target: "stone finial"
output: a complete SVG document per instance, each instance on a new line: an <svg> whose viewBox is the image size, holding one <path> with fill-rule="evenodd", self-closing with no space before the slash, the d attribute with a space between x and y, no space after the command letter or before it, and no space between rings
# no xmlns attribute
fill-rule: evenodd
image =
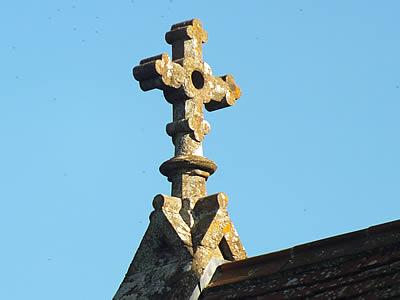
<svg viewBox="0 0 400 300"><path fill-rule="evenodd" d="M161 195L156 196L153 201L154 210L150 217L150 224L122 284L114 297L115 300L125 300L141 298L180 299L195 299L199 294L199 288L205 284L212 268L223 262L244 259L246 254L227 212L228 197L223 193L207 196L206 189L206 179L216 171L216 164L203 156L202 142L205 136L210 130L210 125L204 120L203 105L209 112L234 105L241 93L239 88L231 75L213 76L210 66L202 60L202 43L206 42L208 37L199 20L194 19L173 25L165 37L168 44L172 45L172 59L165 53L142 60L133 70L133 75L143 91L158 89L162 90L166 99L173 106L173 121L165 127L175 146L175 155L160 166L160 172L172 182L171 196Z"/></svg>

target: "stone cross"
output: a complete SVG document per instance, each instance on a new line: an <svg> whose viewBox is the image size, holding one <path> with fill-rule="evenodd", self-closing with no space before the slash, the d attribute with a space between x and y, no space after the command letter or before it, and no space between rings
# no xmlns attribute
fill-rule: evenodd
<svg viewBox="0 0 400 300"><path fill-rule="evenodd" d="M202 141L210 129L208 122L204 120L203 104L208 111L212 111L227 107L232 106L240 96L240 90L231 75L213 76L210 66L202 59L202 44L207 41L207 33L202 27L201 23L198 18L173 25L170 30L165 36L167 43L172 45L172 59L167 53L144 59L133 70L134 78L140 82L140 86L143 91L151 90L156 88L162 90L167 101L173 105L173 122L166 125L166 131L172 138L175 148L175 157L163 163L160 167L160 172L172 182L172 196L188 200L192 209L199 198L206 196L206 190L205 183L208 177L216 171L216 164L203 156Z"/></svg>
<svg viewBox="0 0 400 300"><path fill-rule="evenodd" d="M204 119L203 105L209 112L233 105L240 95L240 90L230 75L219 77L213 76L210 68L202 59L202 45L207 39L207 35L199 20L195 19L173 25L170 31L166 33L166 41L172 45L172 58L165 54L142 60L133 70L133 75L140 83L142 90L161 89L167 101L173 105L173 121L166 126L167 133L171 136L175 147L175 155L160 166L160 172L172 182L172 196L159 194L155 196L153 202L154 209L149 216L150 223L123 281L113 299L118 300L151 299L198 299L202 289L206 286L217 266L228 261L234 261L246 258L246 253L227 211L228 198L225 193L206 195L206 180L217 168L215 163L203 156L202 141L211 128Z"/></svg>

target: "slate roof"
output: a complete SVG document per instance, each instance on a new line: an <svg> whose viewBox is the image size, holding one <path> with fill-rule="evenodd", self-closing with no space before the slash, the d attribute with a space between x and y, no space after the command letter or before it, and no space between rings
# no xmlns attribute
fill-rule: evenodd
<svg viewBox="0 0 400 300"><path fill-rule="evenodd" d="M365 229L305 244L288 249L235 262L226 263L218 267L209 285L202 291L200 299L364 299L400 299L400 219Z"/></svg>

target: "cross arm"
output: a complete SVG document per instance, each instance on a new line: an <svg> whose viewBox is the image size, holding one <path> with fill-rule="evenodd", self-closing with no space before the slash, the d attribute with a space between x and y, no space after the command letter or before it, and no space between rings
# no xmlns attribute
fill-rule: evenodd
<svg viewBox="0 0 400 300"><path fill-rule="evenodd" d="M202 59L202 43L206 42L208 38L208 34L203 28L199 19L193 19L179 23L172 26L170 31L166 33L165 38L168 44L172 45L172 58L175 62L178 58L179 59L191 57L197 59Z"/></svg>
<svg viewBox="0 0 400 300"><path fill-rule="evenodd" d="M141 89L145 91L151 90L156 88L161 90L165 90L169 87L175 89L180 88L184 80L184 70L182 66L172 61L169 56L165 53L159 55L151 57L141 60L138 66L133 69L133 75L136 80L139 81Z"/></svg>
<svg viewBox="0 0 400 300"><path fill-rule="evenodd" d="M209 82L210 90L210 96L204 99L204 104L205 102L205 107L208 111L212 111L220 109L234 105L236 101L241 95L241 91L238 85L236 84L232 75L225 75L220 77L211 77Z"/></svg>

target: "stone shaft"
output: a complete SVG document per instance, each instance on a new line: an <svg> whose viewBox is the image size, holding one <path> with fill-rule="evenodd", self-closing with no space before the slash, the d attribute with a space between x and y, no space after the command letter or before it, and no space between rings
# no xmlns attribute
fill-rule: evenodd
<svg viewBox="0 0 400 300"><path fill-rule="evenodd" d="M140 83L141 88L145 91L156 88L163 90L166 100L173 105L173 121L167 125L167 133L171 136L175 148L174 157L160 166L161 173L167 176L172 183L171 195L184 199L190 199L190 203L194 204L199 198L206 196L206 180L216 169L216 165L210 160L203 157L202 142L205 136L210 130L210 126L204 119L203 106L210 111L232 106L240 96L240 89L235 83L232 76L228 75L219 77L213 76L210 66L202 60L202 44L206 42L208 37L199 20L194 19L173 25L170 31L165 34L166 41L172 46L172 60L166 53L142 60L138 66L134 68L133 75Z"/></svg>

